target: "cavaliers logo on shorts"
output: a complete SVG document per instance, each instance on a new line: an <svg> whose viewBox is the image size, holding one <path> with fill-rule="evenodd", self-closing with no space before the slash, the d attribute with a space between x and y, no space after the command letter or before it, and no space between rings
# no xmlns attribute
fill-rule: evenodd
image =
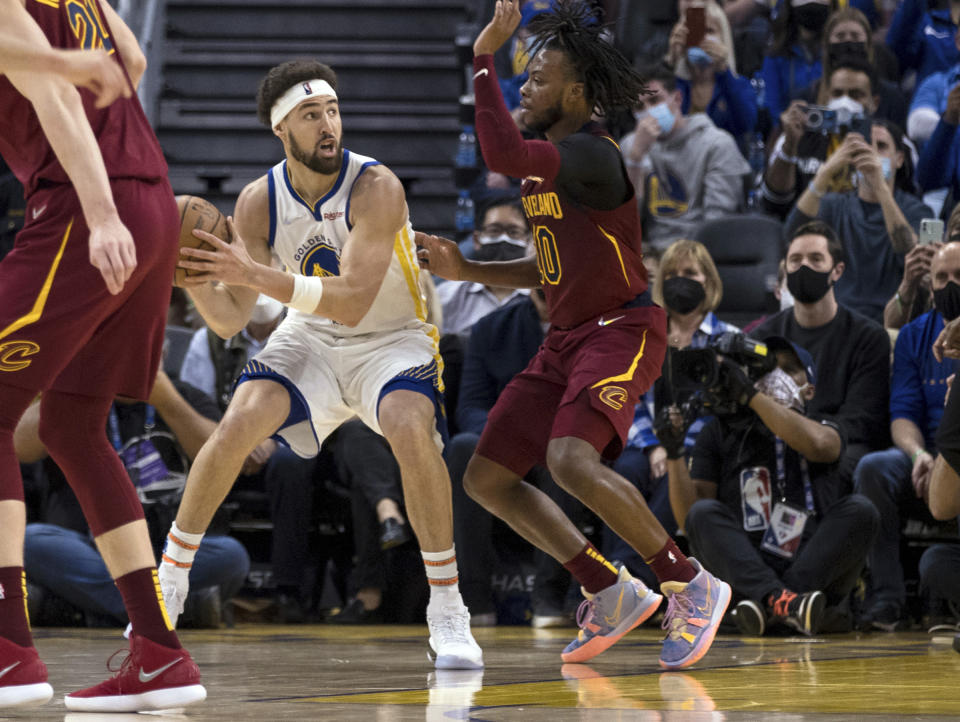
<svg viewBox="0 0 960 722"><path fill-rule="evenodd" d="M608 385L601 388L598 395L601 401L615 410L620 411L627 402L629 398L627 391L622 387L614 385Z"/></svg>
<svg viewBox="0 0 960 722"><path fill-rule="evenodd" d="M21 370L28 367L32 362L28 357L32 356L39 352L40 346L34 342L25 340L11 340L13 341L0 342L0 371L5 372L13 372Z"/></svg>

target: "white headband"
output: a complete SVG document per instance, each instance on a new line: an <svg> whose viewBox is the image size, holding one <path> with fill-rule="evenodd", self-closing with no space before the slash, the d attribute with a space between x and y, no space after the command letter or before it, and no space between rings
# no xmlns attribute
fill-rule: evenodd
<svg viewBox="0 0 960 722"><path fill-rule="evenodd" d="M336 99L336 93L332 86L326 81L321 79L315 79L298 83L286 91L274 104L270 112L271 127L276 127L288 114L292 110L301 103L317 96L332 96Z"/></svg>

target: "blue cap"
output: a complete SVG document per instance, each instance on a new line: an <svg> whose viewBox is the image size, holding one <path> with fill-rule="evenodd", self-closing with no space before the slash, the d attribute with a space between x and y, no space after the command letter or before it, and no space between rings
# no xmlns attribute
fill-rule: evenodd
<svg viewBox="0 0 960 722"><path fill-rule="evenodd" d="M816 369L814 361L810 353L805 349L799 345L781 336L772 336L764 339L764 343L775 352L779 350L788 350L792 351L805 370L808 382L812 385L816 386Z"/></svg>
<svg viewBox="0 0 960 722"><path fill-rule="evenodd" d="M554 0L529 0L522 6L521 13L520 27L526 27L530 21L536 16L542 13L548 12L554 8Z"/></svg>

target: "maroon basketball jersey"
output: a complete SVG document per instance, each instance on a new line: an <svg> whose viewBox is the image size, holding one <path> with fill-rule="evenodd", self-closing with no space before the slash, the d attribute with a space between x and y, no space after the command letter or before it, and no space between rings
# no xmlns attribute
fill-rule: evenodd
<svg viewBox="0 0 960 722"><path fill-rule="evenodd" d="M576 204L557 188L555 182L532 176L522 179L522 201L524 210L532 225L538 264L551 322L557 327L568 328L620 307L647 289L647 274L642 262L640 222L635 195L613 210L599 210ZM614 143L597 125L590 132Z"/></svg>
<svg viewBox="0 0 960 722"><path fill-rule="evenodd" d="M85 89L79 89L86 116L96 136L109 178L131 178L149 180L167 177L167 167L160 147L135 94L128 99L120 98L105 109L95 109L95 96ZM0 77L0 153L30 195L40 182L69 183L69 179L46 139L30 102L16 90L5 76ZM52 46L67 49L105 49L123 66L98 0L27 0L26 9L43 31Z"/></svg>

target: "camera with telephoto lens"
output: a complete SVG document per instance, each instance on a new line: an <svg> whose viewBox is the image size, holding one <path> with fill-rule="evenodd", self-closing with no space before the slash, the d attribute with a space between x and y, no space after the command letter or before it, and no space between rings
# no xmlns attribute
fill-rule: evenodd
<svg viewBox="0 0 960 722"><path fill-rule="evenodd" d="M698 408L716 415L729 415L738 412L740 390L729 382L729 372L723 363L724 359L730 360L743 370L750 382L754 383L776 367L776 356L768 350L766 345L737 332L727 332L711 337L705 348L677 350L670 355L665 376L675 403L684 413L687 409Z"/></svg>
<svg viewBox="0 0 960 722"><path fill-rule="evenodd" d="M826 106L808 105L805 110L805 130L815 133L830 134L844 136L849 132L859 133L868 141L870 140L872 123L872 118L862 113L853 113L846 108L832 109Z"/></svg>

